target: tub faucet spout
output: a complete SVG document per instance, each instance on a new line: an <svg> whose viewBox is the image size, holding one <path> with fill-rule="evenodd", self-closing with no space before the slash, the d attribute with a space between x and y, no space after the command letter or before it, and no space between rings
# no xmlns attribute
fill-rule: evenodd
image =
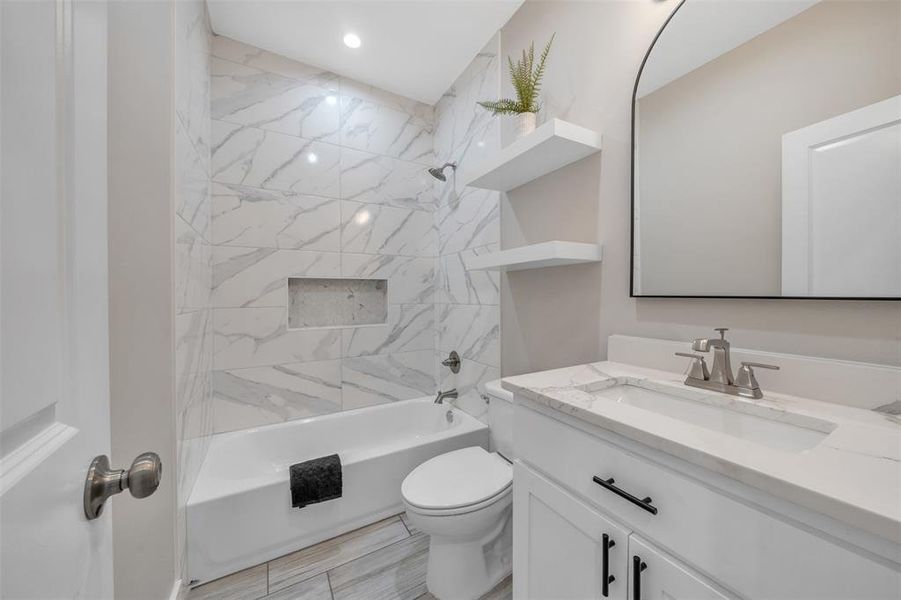
<svg viewBox="0 0 901 600"><path fill-rule="evenodd" d="M444 399L454 399L458 398L458 393L456 389L454 389L447 391L439 391L434 402L436 404L443 404Z"/></svg>

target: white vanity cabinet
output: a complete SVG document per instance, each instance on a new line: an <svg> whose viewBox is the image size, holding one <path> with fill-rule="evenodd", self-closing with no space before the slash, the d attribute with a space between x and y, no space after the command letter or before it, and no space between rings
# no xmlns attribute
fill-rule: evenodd
<svg viewBox="0 0 901 600"><path fill-rule="evenodd" d="M514 464L514 573L514 598L553 598L559 600L581 600L587 598L606 598L626 600L628 532L559 487L521 464Z"/></svg>
<svg viewBox="0 0 901 600"><path fill-rule="evenodd" d="M518 398L514 409L514 441L518 458L514 468L514 598L521 599L603 598L604 534L616 544L607 550L608 576L613 575L606 597L628 600L747 598L774 599L896 600L901 598L901 551L896 544L826 520L795 505L723 484L722 477L697 467L682 469L678 459L551 409ZM595 477L612 483L632 499L598 483ZM865 548L856 544L862 540L874 541ZM633 594L638 583L641 595Z"/></svg>

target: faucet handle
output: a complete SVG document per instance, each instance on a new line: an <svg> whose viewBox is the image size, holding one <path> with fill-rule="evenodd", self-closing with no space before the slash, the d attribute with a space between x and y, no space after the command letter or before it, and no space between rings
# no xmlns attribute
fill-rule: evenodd
<svg viewBox="0 0 901 600"><path fill-rule="evenodd" d="M755 368L760 368L772 370L780 370L779 366L753 362L742 361L735 380L735 386L753 392L757 392L752 397L758 398L762 396L760 389L753 370Z"/></svg>
<svg viewBox="0 0 901 600"><path fill-rule="evenodd" d="M691 378L707 381L710 377L709 371L704 356L698 354L678 352L675 352L675 355L693 359L688 376Z"/></svg>
<svg viewBox="0 0 901 600"><path fill-rule="evenodd" d="M721 328L714 328L714 330L719 332L720 334L720 339L725 340L725 332L730 330L728 329L730 328L719 327Z"/></svg>

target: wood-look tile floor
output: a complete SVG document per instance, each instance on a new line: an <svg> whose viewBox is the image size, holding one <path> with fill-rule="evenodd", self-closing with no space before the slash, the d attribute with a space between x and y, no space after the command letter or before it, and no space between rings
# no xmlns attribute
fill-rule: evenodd
<svg viewBox="0 0 901 600"><path fill-rule="evenodd" d="M428 591L425 584L428 555L428 536L413 528L403 514L384 520L288 555L205 584L191 590L186 600L436 600ZM482 600L512 600L512 581L509 577L484 596Z"/></svg>

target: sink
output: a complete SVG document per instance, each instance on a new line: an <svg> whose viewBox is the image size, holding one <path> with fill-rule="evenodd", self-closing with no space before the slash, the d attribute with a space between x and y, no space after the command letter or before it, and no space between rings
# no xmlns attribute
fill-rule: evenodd
<svg viewBox="0 0 901 600"><path fill-rule="evenodd" d="M719 394L711 394L702 401L628 384L619 384L607 388L591 390L591 395L602 401L609 401L632 406L691 424L780 450L797 452L813 448L829 435L837 427L834 423L799 414L771 409L742 400L729 397L721 400ZM778 419L765 416L769 413Z"/></svg>

